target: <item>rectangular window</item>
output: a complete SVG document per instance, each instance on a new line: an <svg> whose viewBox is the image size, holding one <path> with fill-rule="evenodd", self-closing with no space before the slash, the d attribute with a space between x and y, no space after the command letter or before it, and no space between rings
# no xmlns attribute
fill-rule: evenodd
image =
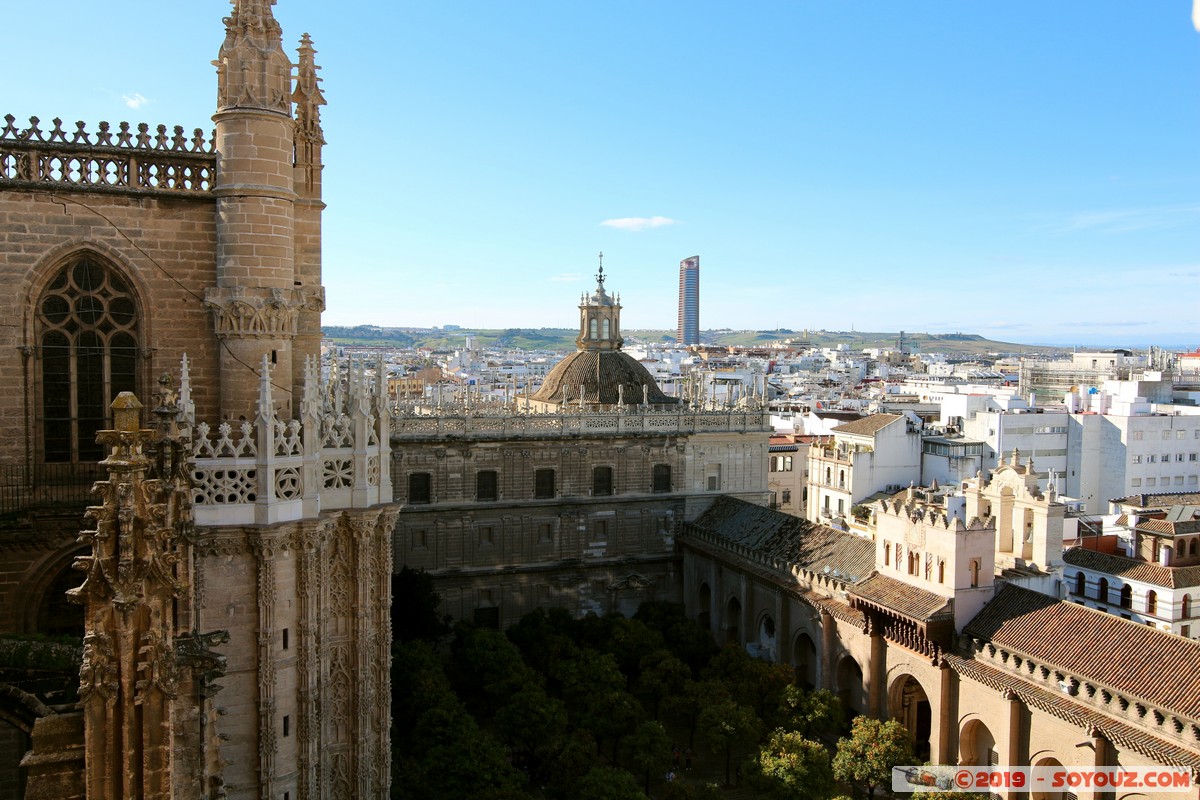
<svg viewBox="0 0 1200 800"><path fill-rule="evenodd" d="M1168 429L1169 430L1163 430L1162 433L1162 440L1166 440L1170 439L1171 433L1172 432Z"/></svg>
<svg viewBox="0 0 1200 800"><path fill-rule="evenodd" d="M1170 461L1170 454L1166 453L1164 453L1161 457L1161 461L1164 463L1169 463Z"/></svg>
<svg viewBox="0 0 1200 800"><path fill-rule="evenodd" d="M1185 638L1190 638L1190 625L1181 625L1180 630L1180 635Z"/></svg>
<svg viewBox="0 0 1200 800"><path fill-rule="evenodd" d="M1132 435L1132 439L1137 440L1143 440L1143 431L1134 431Z"/></svg>
<svg viewBox="0 0 1200 800"><path fill-rule="evenodd" d="M1132 463L1135 464L1140 464L1142 461L1142 456L1138 455L1134 455L1132 458Z"/></svg>
<svg viewBox="0 0 1200 800"><path fill-rule="evenodd" d="M1184 485L1184 476L1175 476L1174 481L1174 485Z"/></svg>
<svg viewBox="0 0 1200 800"><path fill-rule="evenodd" d="M498 475L496 471L492 470L482 470L476 473L476 501L494 501L498 500Z"/></svg>
<svg viewBox="0 0 1200 800"><path fill-rule="evenodd" d="M282 649L285 651L289 649L289 629L285 627L282 631Z"/></svg>
<svg viewBox="0 0 1200 800"><path fill-rule="evenodd" d="M1188 483L1191 485L1195 485L1200 482L1200 476L1194 475L1189 475L1188 478Z"/></svg>
<svg viewBox="0 0 1200 800"><path fill-rule="evenodd" d="M793 470L793 456L784 456L783 459L783 466L782 471L789 472Z"/></svg>
<svg viewBox="0 0 1200 800"><path fill-rule="evenodd" d="M419 472L417 473L410 473L408 484L408 502L411 504L427 504L431 502L431 474L426 472Z"/></svg>
<svg viewBox="0 0 1200 800"><path fill-rule="evenodd" d="M1175 458L1176 462L1183 462L1185 459L1185 454L1181 453L1176 453Z"/></svg>
<svg viewBox="0 0 1200 800"><path fill-rule="evenodd" d="M494 544L494 535L492 526L481 526L478 530L478 538L479 544L485 546Z"/></svg>
<svg viewBox="0 0 1200 800"><path fill-rule="evenodd" d="M1146 486L1156 486L1156 477L1150 477L1146 479Z"/></svg>
<svg viewBox="0 0 1200 800"><path fill-rule="evenodd" d="M534 483L534 497L537 499L551 499L555 497L555 470L543 468L535 470Z"/></svg>
<svg viewBox="0 0 1200 800"><path fill-rule="evenodd" d="M1198 454L1193 452L1188 454L1188 462L1196 462L1198 458Z"/></svg>
<svg viewBox="0 0 1200 800"><path fill-rule="evenodd" d="M538 527L538 538L541 543L547 543L553 541L553 529L552 524L547 522L548 523L540 523Z"/></svg>
<svg viewBox="0 0 1200 800"><path fill-rule="evenodd" d="M598 466L593 468L593 496L609 496L613 494L613 468L609 466Z"/></svg>
<svg viewBox="0 0 1200 800"><path fill-rule="evenodd" d="M1132 478L1131 481L1131 487L1140 487L1142 484L1142 478Z"/></svg>
<svg viewBox="0 0 1200 800"><path fill-rule="evenodd" d="M1177 430L1176 433L1176 440L1184 439L1187 431L1181 430Z"/></svg>
<svg viewBox="0 0 1200 800"><path fill-rule="evenodd" d="M784 505L789 505L791 502L791 491L786 489L782 491L782 501Z"/></svg>
<svg viewBox="0 0 1200 800"><path fill-rule="evenodd" d="M282 724L282 735L286 737L290 736L290 715L283 715Z"/></svg>
<svg viewBox="0 0 1200 800"><path fill-rule="evenodd" d="M425 530L418 530L413 532L412 537L412 547L415 549L424 549L427 545L427 535Z"/></svg>
<svg viewBox="0 0 1200 800"><path fill-rule="evenodd" d="M706 489L709 491L721 491L721 464L709 465L706 470Z"/></svg>
<svg viewBox="0 0 1200 800"><path fill-rule="evenodd" d="M1146 459L1147 463L1156 463L1156 455L1152 454L1146 456Z"/></svg>
<svg viewBox="0 0 1200 800"><path fill-rule="evenodd" d="M666 464L658 464L653 466L652 475L652 490L657 493L670 492L672 488L671 485L671 466Z"/></svg>

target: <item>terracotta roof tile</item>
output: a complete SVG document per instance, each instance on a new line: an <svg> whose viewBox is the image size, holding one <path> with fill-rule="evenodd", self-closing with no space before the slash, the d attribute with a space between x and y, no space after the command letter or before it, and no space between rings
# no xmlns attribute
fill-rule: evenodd
<svg viewBox="0 0 1200 800"><path fill-rule="evenodd" d="M904 415L880 413L840 425L831 430L835 433L870 436L874 434L891 424L905 418Z"/></svg>
<svg viewBox="0 0 1200 800"><path fill-rule="evenodd" d="M785 560L815 572L823 572L826 566L842 575L861 579L874 569L875 550L873 542L854 535L813 523L807 520L731 497L721 496L691 524L734 543L765 555Z"/></svg>
<svg viewBox="0 0 1200 800"><path fill-rule="evenodd" d="M849 589L851 598L860 597L870 602L890 609L917 620L925 621L952 615L953 607L950 599L879 573L875 573L865 580Z"/></svg>
<svg viewBox="0 0 1200 800"><path fill-rule="evenodd" d="M1063 559L1065 563L1082 568L1105 573L1170 589L1200 586L1200 566L1170 567L1120 556L1076 548L1064 550Z"/></svg>
<svg viewBox="0 0 1200 800"><path fill-rule="evenodd" d="M1145 730L1111 718L1063 695L1036 685L1024 679L973 659L954 654L947 654L945 658L948 665L961 676L1001 691L1010 690L1026 704L1085 729L1094 727L1112 741L1164 764L1187 766L1195 770L1200 768L1200 754L1177 743L1167 741Z"/></svg>
<svg viewBox="0 0 1200 800"><path fill-rule="evenodd" d="M1134 697L1200 720L1200 643L1073 603L1064 602L1011 584L1005 586L964 629L964 633L1060 668L1066 673L1101 683Z"/></svg>

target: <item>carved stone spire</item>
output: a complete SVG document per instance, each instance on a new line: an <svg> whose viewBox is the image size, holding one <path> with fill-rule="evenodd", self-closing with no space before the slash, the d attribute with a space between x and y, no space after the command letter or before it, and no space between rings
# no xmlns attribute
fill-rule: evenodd
<svg viewBox="0 0 1200 800"><path fill-rule="evenodd" d="M231 0L234 7L230 16L225 18L226 36L214 65L218 71L218 111L238 108L251 108L275 111L290 115L291 89L291 65L282 48L281 28L270 10L276 0Z"/></svg>
<svg viewBox="0 0 1200 800"><path fill-rule="evenodd" d="M303 33L298 51L297 78L292 100L295 104L297 151L297 162L302 163L320 163L319 146L325 143L320 122L320 106L327 104L319 84L324 80L317 75L317 70L322 69L315 62L315 52L309 33ZM318 149L316 159L308 158L300 152L301 144L316 144Z"/></svg>

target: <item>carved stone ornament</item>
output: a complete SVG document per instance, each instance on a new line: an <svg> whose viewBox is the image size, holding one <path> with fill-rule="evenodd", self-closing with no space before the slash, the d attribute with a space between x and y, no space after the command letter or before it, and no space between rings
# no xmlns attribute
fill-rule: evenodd
<svg viewBox="0 0 1200 800"><path fill-rule="evenodd" d="M230 16L225 18L226 37L214 62L218 75L218 106L222 111L237 108L255 108L279 111L291 115L291 64L282 48L282 31L271 10L275 0L231 0L234 8Z"/></svg>
<svg viewBox="0 0 1200 800"><path fill-rule="evenodd" d="M235 287L211 287L206 290L205 305L213 314L215 332L220 337L271 338L290 338L296 336L299 310L318 311L324 309L324 291L322 287L304 287L297 289L278 289Z"/></svg>

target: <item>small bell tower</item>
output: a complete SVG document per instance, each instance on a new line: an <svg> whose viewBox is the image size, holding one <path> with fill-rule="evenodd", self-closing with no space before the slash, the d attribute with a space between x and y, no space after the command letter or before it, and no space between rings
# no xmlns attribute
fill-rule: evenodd
<svg viewBox="0 0 1200 800"><path fill-rule="evenodd" d="M575 342L579 350L603 351L608 350L620 350L623 344L623 339L620 332L620 299L607 293L604 286L603 253L599 253L600 266L596 276L597 284L595 292L591 296L584 295L581 299L580 308L580 331Z"/></svg>

